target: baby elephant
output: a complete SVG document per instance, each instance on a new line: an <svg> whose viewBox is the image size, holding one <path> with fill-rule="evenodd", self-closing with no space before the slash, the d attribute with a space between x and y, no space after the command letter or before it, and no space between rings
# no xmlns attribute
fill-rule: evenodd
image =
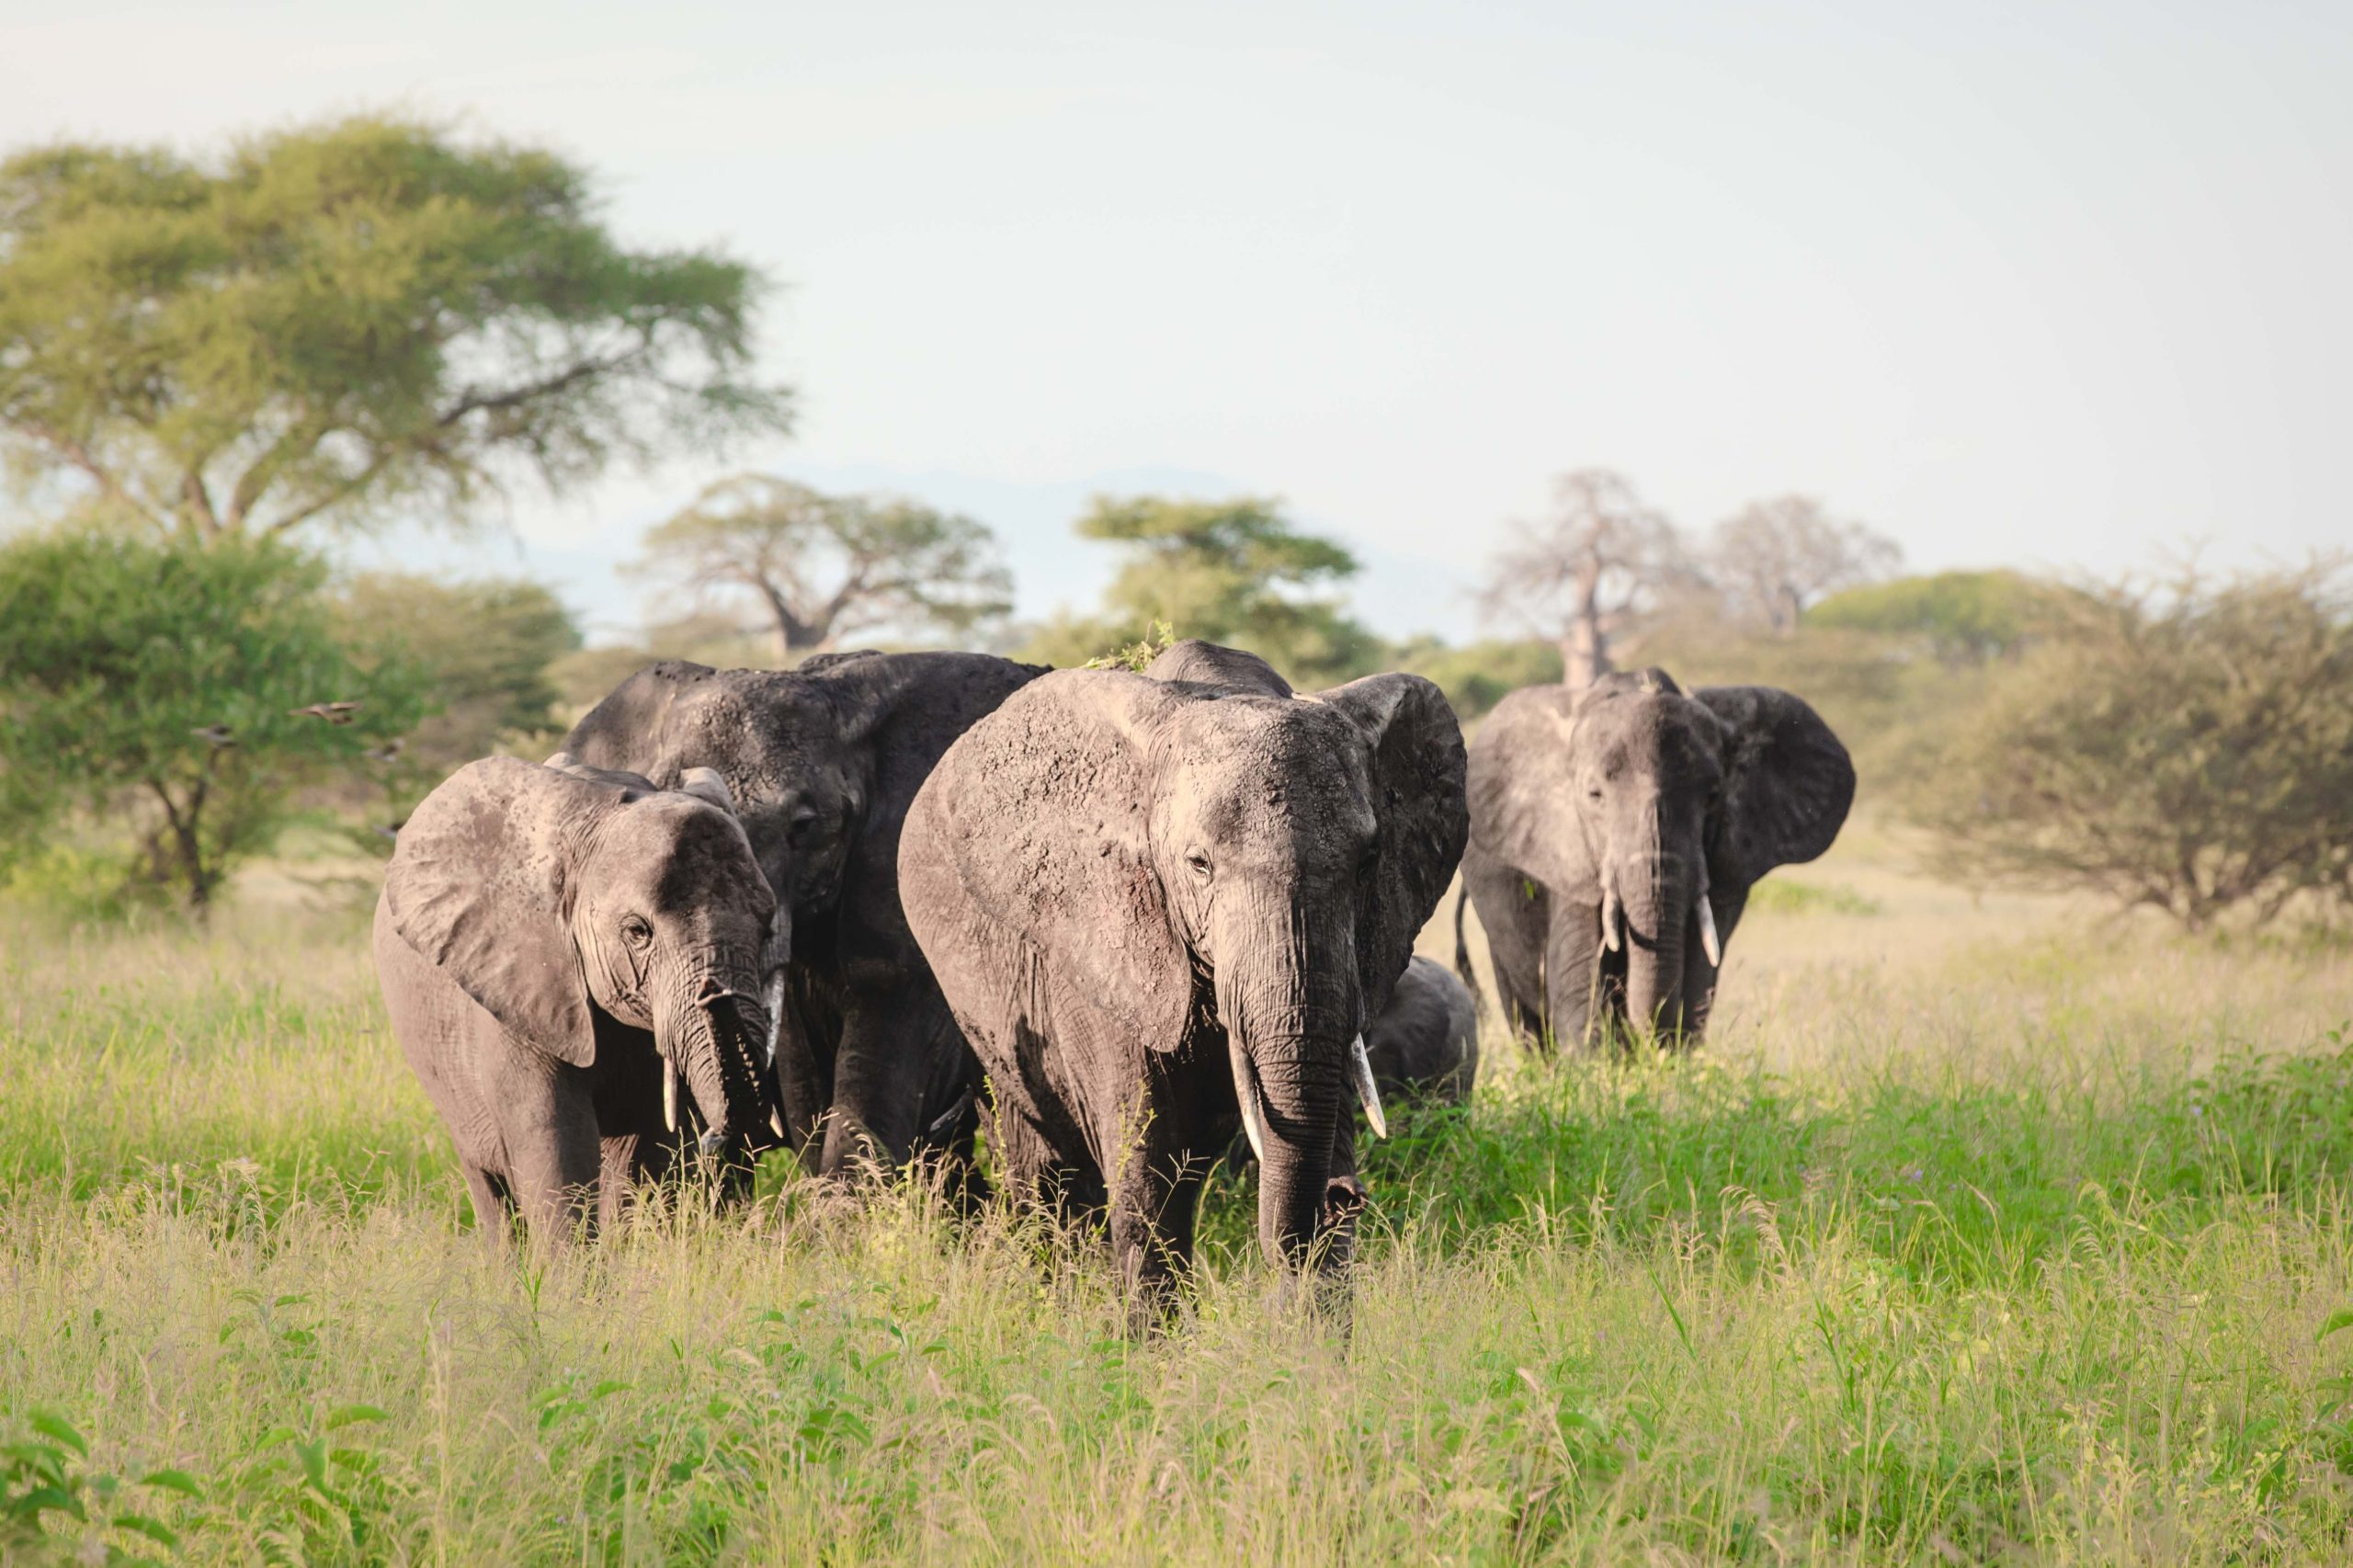
<svg viewBox="0 0 2353 1568"><path fill-rule="evenodd" d="M1366 1029L1369 1057L1382 1102L1405 1104L1423 1099L1453 1106L1467 1103L1475 1081L1479 1059L1477 1007L1472 994L1458 977L1432 960L1415 955L1396 984L1388 1006Z"/></svg>
<svg viewBox="0 0 2353 1568"><path fill-rule="evenodd" d="M517 1211L544 1238L560 1241L581 1221L615 1221L632 1179L658 1179L680 1151L678 1080L683 1076L703 1126L702 1147L715 1153L777 1116L755 1052L768 1035L763 1003L775 903L717 776L693 769L678 791L658 791L640 776L574 767L561 753L547 767L504 756L467 765L430 794L401 830L376 915L373 942L381 985L402 1048L449 1130L480 1219L499 1238Z"/></svg>

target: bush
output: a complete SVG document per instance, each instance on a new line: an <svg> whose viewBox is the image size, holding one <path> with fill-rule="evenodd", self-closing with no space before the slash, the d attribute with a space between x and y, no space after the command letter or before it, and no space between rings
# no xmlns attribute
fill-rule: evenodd
<svg viewBox="0 0 2353 1568"><path fill-rule="evenodd" d="M326 569L316 560L273 541L226 537L206 545L182 535L167 541L97 532L62 531L24 537L0 550L0 752L8 758L9 851L40 842L48 825L76 806L130 824L139 846L131 878L176 893L201 910L235 862L268 846L290 792L340 767L356 767L415 724L423 707L423 679L397 653L374 652L358 659L336 637L322 593Z"/></svg>
<svg viewBox="0 0 2353 1568"><path fill-rule="evenodd" d="M2090 890L2126 905L2160 908L2194 931L2237 907L2264 923L2302 893L2337 909L2353 903L2353 621L2341 562L2216 583L2190 570L2159 595L2114 585L2075 599L2051 635L1992 675L1981 699L1953 715L1900 782L1906 815L1936 835L1936 860L1943 872L2053 890Z"/></svg>

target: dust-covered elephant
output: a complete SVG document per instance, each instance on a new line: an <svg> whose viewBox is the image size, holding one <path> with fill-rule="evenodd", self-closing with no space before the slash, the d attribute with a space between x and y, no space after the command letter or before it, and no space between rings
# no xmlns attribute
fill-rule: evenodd
<svg viewBox="0 0 2353 1568"><path fill-rule="evenodd" d="M517 1211L546 1240L562 1240L579 1220L613 1221L632 1182L660 1176L683 1147L682 1078L707 1151L721 1152L777 1116L756 1059L768 1027L761 994L774 903L722 782L705 771L688 775L679 791L661 791L636 776L496 758L467 765L426 797L401 829L378 904L372 942L381 984L400 1046L449 1127L481 1221L496 1236Z"/></svg>
<svg viewBox="0 0 2353 1568"><path fill-rule="evenodd" d="M926 1150L949 1151L959 1181L970 1174L977 1072L902 912L896 863L901 828L916 790L951 742L1043 668L973 653L821 654L790 672L715 669L685 662L663 662L631 676L580 721L563 744L582 763L630 769L668 785L695 767L715 769L733 794L759 864L780 904L775 960L783 983L767 999L777 1026L771 1051L790 1142L811 1168L835 1175L869 1157L893 1165Z"/></svg>
<svg viewBox="0 0 2353 1568"><path fill-rule="evenodd" d="M1667 1038L1694 1037L1704 1028L1723 953L1755 882L1776 866L1810 860L1826 851L1847 817L1856 779L1847 750L1811 706L1786 691L1757 686L1681 688L1662 670L1612 673L1579 693L1553 684L1516 690L1487 717L1469 752L1472 837L1462 863L1466 893L1485 929L1506 1017L1541 1043L1580 1043L1608 1020Z"/></svg>
<svg viewBox="0 0 2353 1568"><path fill-rule="evenodd" d="M1360 1034L1382 1008L1460 856L1466 830L1462 744L1454 717L1431 682L1392 673L1300 698L1254 657L1187 642L1144 673L1075 669L1042 676L952 745L915 800L901 846L901 879L911 925L990 1078L992 1145L1017 1196L1087 1210L1108 1205L1110 1239L1141 1312L1189 1260L1199 1182L1240 1130L1260 1153L1259 1234L1267 1255L1293 1269L1344 1264L1362 1194L1351 1176L1354 1106L1374 1095Z"/></svg>

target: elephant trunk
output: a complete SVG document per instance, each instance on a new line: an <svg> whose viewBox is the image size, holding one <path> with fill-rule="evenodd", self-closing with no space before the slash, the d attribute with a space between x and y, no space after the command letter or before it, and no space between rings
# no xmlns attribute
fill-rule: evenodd
<svg viewBox="0 0 2353 1568"><path fill-rule="evenodd" d="M1322 1258L1314 1255L1332 1217L1333 1148L1337 1123L1350 1095L1343 1040L1300 1040L1245 1047L1262 1100L1267 1141L1262 1154L1258 1217L1261 1244L1267 1256L1294 1270L1313 1260L1328 1268L1335 1262L1328 1248Z"/></svg>
<svg viewBox="0 0 2353 1568"><path fill-rule="evenodd" d="M748 991L710 987L694 1001L668 1011L669 1027L657 1029L656 1046L664 1061L665 1112L675 1131L676 1124L676 1087L682 1077L703 1125L702 1144L713 1151L745 1137L769 1121L773 1110L759 1057L768 1030L767 1011L759 999Z"/></svg>
<svg viewBox="0 0 2353 1568"><path fill-rule="evenodd" d="M1292 926L1298 937L1276 962L1261 965L1221 966L1216 982L1220 1017L1226 1026L1238 1107L1260 1160L1259 1234L1267 1258L1293 1270L1313 1260L1325 1270L1336 1267L1345 1248L1316 1248L1333 1223L1353 1212L1354 1202L1335 1200L1335 1131L1356 1096L1349 1051L1360 1022L1353 982L1353 951L1310 963L1302 955L1316 947L1303 921ZM1354 1191L1353 1172L1341 1170L1337 1175Z"/></svg>
<svg viewBox="0 0 2353 1568"><path fill-rule="evenodd" d="M1698 895L1691 862L1686 858L1664 851L1620 865L1617 875L1626 926L1626 999L1628 1020L1637 1034L1654 1033L1663 1040L1681 1036L1686 1024L1684 1001L1685 946Z"/></svg>

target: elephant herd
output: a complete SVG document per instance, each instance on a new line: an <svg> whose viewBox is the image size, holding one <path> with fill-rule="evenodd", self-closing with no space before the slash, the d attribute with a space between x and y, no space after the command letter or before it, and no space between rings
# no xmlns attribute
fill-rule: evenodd
<svg viewBox="0 0 2353 1568"><path fill-rule="evenodd" d="M375 919L375 960L397 1038L450 1133L480 1216L521 1218L547 1237L617 1218L630 1193L698 1149L736 1173L774 1147L827 1176L925 1161L968 1207L986 1191L974 1152L985 1125L992 1174L1016 1201L1103 1223L1135 1303L1163 1299L1189 1259L1200 1187L1220 1157L1256 1157L1261 1244L1287 1270L1331 1276L1347 1265L1365 1193L1356 1173L1358 1111L1383 1133L1382 1094L1465 1098L1477 1068L1477 1019L1456 903L1458 979L1412 950L1457 871L1488 936L1505 1018L1541 1048L1615 1029L1689 1039L1703 1028L1724 948L1758 876L1824 852L1844 821L1855 781L1844 747L1806 703L1771 687L1680 688L1660 670L1515 692L1470 744L1430 681L1391 672L1306 695L1250 653L1188 641L1142 671L1043 668L961 652L820 655L786 673L655 664L598 702L544 766L500 756L468 765L433 791L401 830Z"/></svg>

